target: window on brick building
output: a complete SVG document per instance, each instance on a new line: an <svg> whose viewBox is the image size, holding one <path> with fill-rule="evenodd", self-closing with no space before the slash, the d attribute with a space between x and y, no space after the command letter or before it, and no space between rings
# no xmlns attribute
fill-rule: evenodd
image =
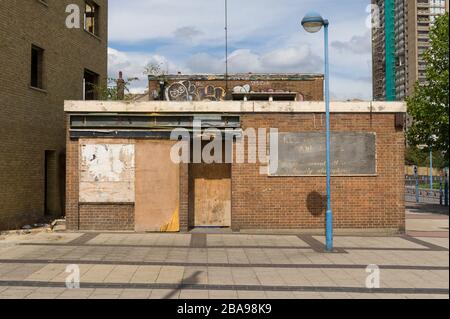
<svg viewBox="0 0 450 319"><path fill-rule="evenodd" d="M86 1L85 5L84 26L85 30L94 35L99 36L99 7L95 2L91 1Z"/></svg>
<svg viewBox="0 0 450 319"><path fill-rule="evenodd" d="M93 100L97 99L97 91L96 89L99 83L99 75L94 72L85 69L84 74L84 100Z"/></svg>
<svg viewBox="0 0 450 319"><path fill-rule="evenodd" d="M43 89L43 66L44 50L38 47L33 45L31 49L31 80L30 85L35 88Z"/></svg>

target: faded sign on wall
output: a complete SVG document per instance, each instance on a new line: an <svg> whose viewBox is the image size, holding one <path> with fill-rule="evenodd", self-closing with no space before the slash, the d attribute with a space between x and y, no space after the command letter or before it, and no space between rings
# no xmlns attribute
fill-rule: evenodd
<svg viewBox="0 0 450 319"><path fill-rule="evenodd" d="M133 203L135 200L135 147L131 144L86 144L81 146L80 155L80 180L79 201L85 203Z"/></svg>
<svg viewBox="0 0 450 319"><path fill-rule="evenodd" d="M319 132L304 132L302 133L280 133L278 143L278 168L276 172L273 176L326 176L326 137L325 133ZM376 137L375 133L351 132L332 132L331 139L331 162L332 174L338 176L357 175L377 175L376 162Z"/></svg>

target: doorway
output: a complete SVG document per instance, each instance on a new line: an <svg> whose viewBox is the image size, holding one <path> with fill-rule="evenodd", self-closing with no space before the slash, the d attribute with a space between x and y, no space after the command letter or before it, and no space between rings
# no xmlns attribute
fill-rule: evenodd
<svg viewBox="0 0 450 319"><path fill-rule="evenodd" d="M189 169L189 207L191 218L191 227L198 228L227 228L231 227L231 164L205 164L190 164Z"/></svg>
<svg viewBox="0 0 450 319"><path fill-rule="evenodd" d="M174 141L156 140L136 140L136 157L135 204L135 231L140 232L178 232L180 227L179 224L179 189L180 179L179 174L180 166L171 160L170 154Z"/></svg>

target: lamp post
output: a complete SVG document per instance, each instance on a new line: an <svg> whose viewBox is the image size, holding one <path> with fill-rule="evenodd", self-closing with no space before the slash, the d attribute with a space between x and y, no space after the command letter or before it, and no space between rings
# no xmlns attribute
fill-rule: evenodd
<svg viewBox="0 0 450 319"><path fill-rule="evenodd" d="M326 223L326 251L333 251L333 215L331 205L331 152L330 148L331 144L330 119L330 103L329 80L329 57L328 32L329 20L323 19L321 15L317 13L311 12L304 17L301 23L306 32L313 33L319 32L324 27L325 69L325 94L326 116L326 178L327 200Z"/></svg>

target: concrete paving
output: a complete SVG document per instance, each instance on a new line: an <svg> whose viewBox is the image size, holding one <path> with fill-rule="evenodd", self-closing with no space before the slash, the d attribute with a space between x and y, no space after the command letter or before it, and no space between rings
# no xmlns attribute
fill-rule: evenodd
<svg viewBox="0 0 450 319"><path fill-rule="evenodd" d="M226 233L154 234L114 233L39 233L3 236L0 240L0 299L118 299L170 299L174 298L189 299L283 299L338 298L371 299L449 298L449 266L448 215L415 207L407 212L407 234L402 236L335 236L336 253L323 253L324 236L296 235ZM70 289L66 287L66 281L79 272L80 288ZM371 288L367 284L378 283L379 287ZM70 267L75 273L65 272Z"/></svg>

